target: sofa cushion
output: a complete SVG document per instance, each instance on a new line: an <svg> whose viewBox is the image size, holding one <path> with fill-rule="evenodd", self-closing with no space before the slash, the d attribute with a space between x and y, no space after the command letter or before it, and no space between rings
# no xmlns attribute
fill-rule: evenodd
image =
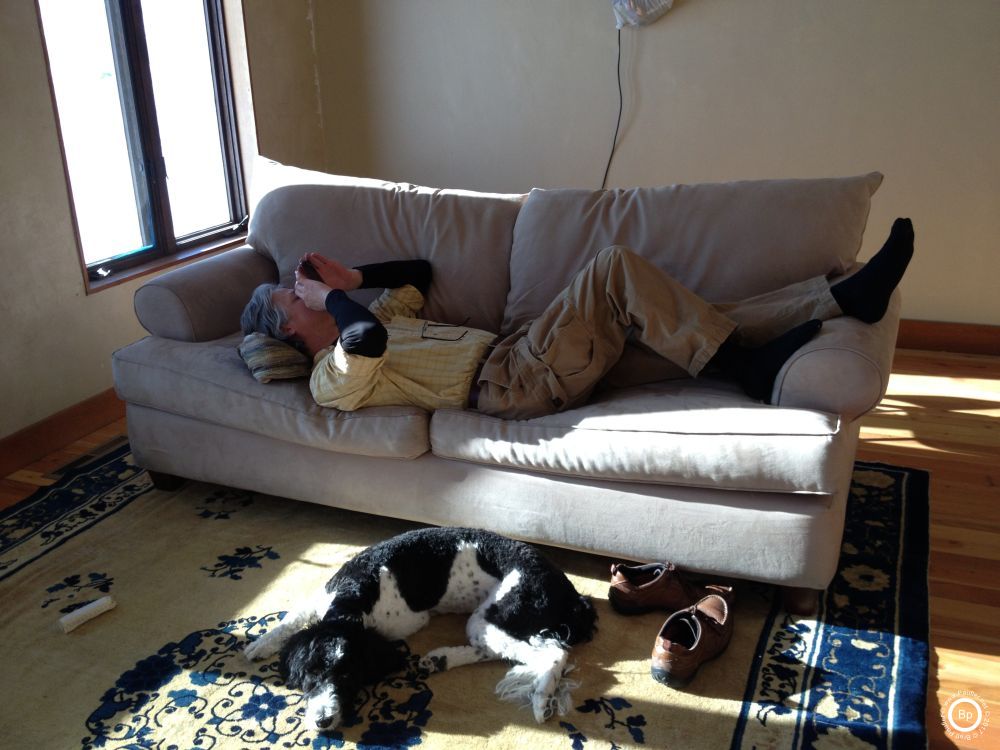
<svg viewBox="0 0 1000 750"><path fill-rule="evenodd" d="M615 244L630 246L711 302L735 301L818 275L841 273L853 262L859 250L868 216L871 197L882 181L880 173L852 177L822 179L750 181L602 191L567 189L531 191L516 220L511 255L511 284L502 330L508 333L537 316L579 270L604 247Z"/></svg>
<svg viewBox="0 0 1000 750"><path fill-rule="evenodd" d="M313 400L306 379L258 383L245 366L237 350L242 338L239 333L209 342L195 343L148 337L115 352L113 356L114 379L118 395L127 402L324 450L375 457L414 458L428 451L428 414L414 407L376 407L349 413L318 406Z"/></svg>
<svg viewBox="0 0 1000 750"><path fill-rule="evenodd" d="M441 190L405 184L339 177L272 164L266 171L267 185L274 188L262 197L252 212L247 243L276 262L282 283L290 286L298 260L306 251L315 251L351 266L393 259L425 258L431 262L435 276L421 317L498 332L509 287L508 269L514 223L524 197L518 194L491 194L457 190ZM350 295L365 306L375 298L376 290L358 290Z"/></svg>
<svg viewBox="0 0 1000 750"><path fill-rule="evenodd" d="M430 427L431 450L437 456L585 479L603 479L754 491L828 494L836 493L844 456L854 449L837 416L815 411L770 407L750 400L734 385L705 379L666 382L607 393L584 407L533 420L505 421L472 411L444 410L434 413Z"/></svg>

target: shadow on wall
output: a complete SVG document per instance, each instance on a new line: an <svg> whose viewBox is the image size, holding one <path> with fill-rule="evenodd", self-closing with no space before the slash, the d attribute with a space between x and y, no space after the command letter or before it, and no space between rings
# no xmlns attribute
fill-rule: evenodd
<svg viewBox="0 0 1000 750"><path fill-rule="evenodd" d="M318 3L313 0L291 0L279 4L263 0L247 0L243 3L249 68L257 130L258 149L261 155L288 165L340 174L362 176L370 171L371 155L370 101L368 96L365 21L365 3Z"/></svg>

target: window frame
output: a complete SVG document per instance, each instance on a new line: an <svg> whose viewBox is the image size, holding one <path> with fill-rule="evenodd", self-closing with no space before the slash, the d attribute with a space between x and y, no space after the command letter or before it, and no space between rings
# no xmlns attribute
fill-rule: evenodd
<svg viewBox="0 0 1000 750"><path fill-rule="evenodd" d="M222 0L201 0L205 12L220 137L231 221L178 238L174 237L165 166L162 152L140 0L104 0L117 67L124 66L128 75L118 75L123 113L125 117L134 181L144 180L153 228L153 247L88 265L84 255L62 133L62 127L54 88L39 0L35 1L57 128L77 252L83 275L85 289L88 294L161 269L184 262L205 253L215 252L243 243L248 223L247 200L240 152L237 122ZM141 164L136 157L136 150L141 151Z"/></svg>

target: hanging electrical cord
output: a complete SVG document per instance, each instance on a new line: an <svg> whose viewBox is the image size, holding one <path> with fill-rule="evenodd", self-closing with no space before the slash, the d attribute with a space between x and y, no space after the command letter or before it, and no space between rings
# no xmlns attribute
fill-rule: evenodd
<svg viewBox="0 0 1000 750"><path fill-rule="evenodd" d="M619 99L619 107L616 127L608 160L601 186L602 190L606 188L609 171L617 148L619 132L623 113L623 98L621 64L621 28L626 25L636 27L643 26L653 23L671 9L674 0L611 0L618 31L617 38L617 75Z"/></svg>
<svg viewBox="0 0 1000 750"><path fill-rule="evenodd" d="M606 188L609 170L617 147L618 136L622 118L623 110L623 96L621 76L621 29L619 28L617 33L618 41L617 64L617 74L619 101L619 106L616 126L610 153L601 186L602 190Z"/></svg>

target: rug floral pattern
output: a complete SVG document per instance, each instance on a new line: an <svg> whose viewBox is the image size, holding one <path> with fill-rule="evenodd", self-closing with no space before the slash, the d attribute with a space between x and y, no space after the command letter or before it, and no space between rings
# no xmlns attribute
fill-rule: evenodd
<svg viewBox="0 0 1000 750"><path fill-rule="evenodd" d="M83 738L83 747L165 748L176 745L178 739L193 729L194 735L185 739L192 747L213 748L226 741L237 740L242 747L307 747L315 749L346 746L342 730L319 735L304 726L301 695L284 690L274 662L258 667L248 664L241 654L246 641L260 635L285 615L284 611L263 616L220 623L217 628L192 633L175 643L169 643L125 672L101 698L101 706L86 719L90 735ZM404 747L420 743L421 733L433 714L428 708L433 695L416 667L419 656L410 655L408 670L364 691L355 716L345 723L345 728L364 725L357 747Z"/></svg>

